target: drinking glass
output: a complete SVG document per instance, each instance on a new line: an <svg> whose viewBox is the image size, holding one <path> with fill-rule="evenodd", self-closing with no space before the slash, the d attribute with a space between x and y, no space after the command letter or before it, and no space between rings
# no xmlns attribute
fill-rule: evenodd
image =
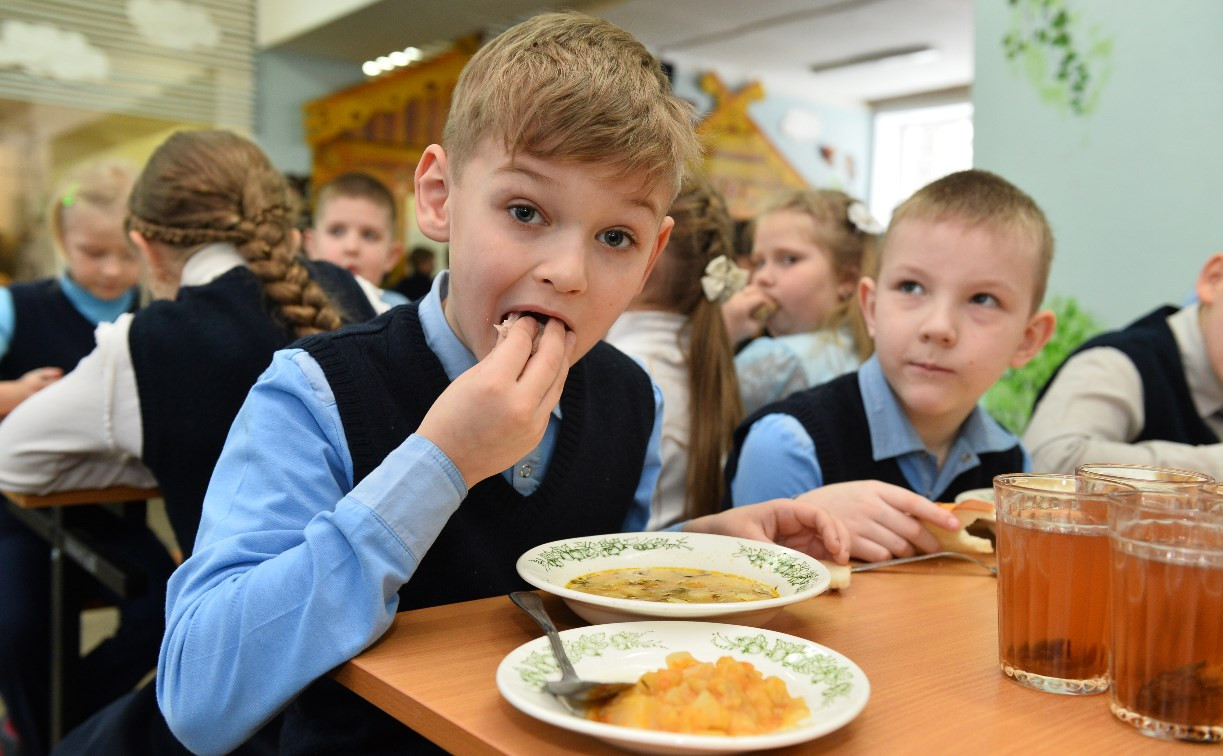
<svg viewBox="0 0 1223 756"><path fill-rule="evenodd" d="M1110 640L1110 708L1117 717L1151 736L1210 742L1223 741L1223 486L1209 485L1193 490L1116 492L1110 495L1109 527L1111 598L1112 614Z"/></svg>
<svg viewBox="0 0 1223 756"><path fill-rule="evenodd" d="M1014 474L994 477L997 512L998 604L999 661L1002 672L1014 681L1036 690L1073 695L1099 694L1108 688L1108 574L1107 491L1133 490L1121 484L1098 482L1089 491L1082 478L1074 475Z"/></svg>
<svg viewBox="0 0 1223 756"><path fill-rule="evenodd" d="M1187 488L1192 489L1202 485L1216 483L1212 476L1200 472L1168 467L1115 463L1081 464L1074 472L1083 478L1086 490L1107 490L1109 484L1122 483L1142 490L1163 491L1171 492Z"/></svg>

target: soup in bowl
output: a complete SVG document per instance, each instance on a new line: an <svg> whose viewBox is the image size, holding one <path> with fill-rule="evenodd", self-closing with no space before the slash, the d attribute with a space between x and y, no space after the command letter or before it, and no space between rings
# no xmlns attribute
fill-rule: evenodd
<svg viewBox="0 0 1223 756"><path fill-rule="evenodd" d="M659 532L640 532L574 538L543 544L525 552L517 561L516 569L525 582L562 598L575 613L592 624L655 619L728 621L746 625L763 626L787 605L811 598L829 588L830 571L814 558L797 551L769 543L711 534Z"/></svg>

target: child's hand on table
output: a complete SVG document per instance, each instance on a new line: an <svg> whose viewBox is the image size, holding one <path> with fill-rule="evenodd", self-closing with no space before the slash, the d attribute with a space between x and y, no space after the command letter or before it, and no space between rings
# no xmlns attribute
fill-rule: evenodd
<svg viewBox="0 0 1223 756"><path fill-rule="evenodd" d="M482 480L508 468L539 444L546 429L550 414L560 399L573 353L575 338L556 318L548 321L537 351L532 355L532 346L537 326L534 318L526 317L515 322L504 339L480 362L457 379L441 394L420 424L416 433L434 443L455 465L469 488Z"/></svg>
<svg viewBox="0 0 1223 756"><path fill-rule="evenodd" d="M907 489L880 481L868 480L832 484L798 495L796 501L816 504L844 520L852 537L852 556L863 561L876 561L939 550L938 541L918 520L925 520L949 530L958 530L961 524L955 517L931 501Z"/></svg>
<svg viewBox="0 0 1223 756"><path fill-rule="evenodd" d="M792 499L778 499L734 508L722 512L693 519L685 524L684 531L718 534L771 542L806 553L816 558L846 564L850 556L850 534L844 522L821 506Z"/></svg>

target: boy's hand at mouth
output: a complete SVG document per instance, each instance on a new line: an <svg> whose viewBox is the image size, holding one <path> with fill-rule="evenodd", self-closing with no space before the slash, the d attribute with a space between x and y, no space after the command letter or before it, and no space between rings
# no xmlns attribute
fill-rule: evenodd
<svg viewBox="0 0 1223 756"><path fill-rule="evenodd" d="M417 434L434 443L457 467L469 489L480 481L510 467L537 445L543 437L551 412L559 401L577 338L558 320L552 319L546 324L537 350L531 354L538 324L532 317L524 317L513 323L505 337L484 359L455 380L436 401L417 429Z"/></svg>

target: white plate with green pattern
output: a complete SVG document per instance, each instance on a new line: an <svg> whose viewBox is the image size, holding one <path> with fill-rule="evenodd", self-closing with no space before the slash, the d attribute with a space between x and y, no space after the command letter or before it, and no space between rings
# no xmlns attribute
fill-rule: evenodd
<svg viewBox="0 0 1223 756"><path fill-rule="evenodd" d="M766 677L779 676L791 695L804 699L811 714L796 726L769 734L746 736L692 735L633 728L591 721L570 712L542 688L545 681L559 679L560 673L546 637L540 637L513 650L500 664L495 677L502 696L519 710L546 723L599 738L614 745L637 752L679 754L732 753L781 747L805 742L834 731L854 719L866 705L870 692L869 682L860 668L846 657L830 649L798 637L759 628L707 622L657 621L609 624L572 629L559 633L579 676L600 681L637 681L644 673L665 668L668 653L686 651L699 661L713 662L723 655L751 663Z"/></svg>
<svg viewBox="0 0 1223 756"><path fill-rule="evenodd" d="M811 598L828 589L831 578L828 569L815 559L800 552L774 544L720 535L671 532L643 532L584 537L551 542L529 549L515 563L519 575L530 585L561 597L575 613L594 624L650 619L723 621L762 627L787 605ZM728 603L672 603L600 596L566 588L571 579L597 571L634 567L676 567L718 571L762 582L778 591L776 598Z"/></svg>

